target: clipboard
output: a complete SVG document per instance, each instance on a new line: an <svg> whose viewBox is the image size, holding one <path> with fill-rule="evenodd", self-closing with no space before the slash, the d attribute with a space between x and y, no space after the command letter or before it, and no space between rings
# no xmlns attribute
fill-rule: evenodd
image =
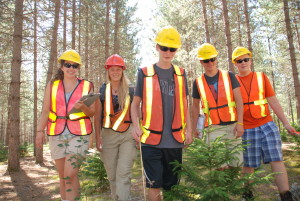
<svg viewBox="0 0 300 201"><path fill-rule="evenodd" d="M86 105L87 106L88 106L92 105L101 94L99 93L90 93L92 94L85 95L79 99ZM68 113L69 114L81 112L81 110L79 109L77 109L73 107Z"/></svg>

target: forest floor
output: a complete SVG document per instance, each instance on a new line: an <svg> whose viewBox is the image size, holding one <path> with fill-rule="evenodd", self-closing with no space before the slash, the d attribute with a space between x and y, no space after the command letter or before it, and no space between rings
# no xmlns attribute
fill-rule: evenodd
<svg viewBox="0 0 300 201"><path fill-rule="evenodd" d="M60 200L58 183L58 179L55 168L50 156L49 151L45 148L44 155L44 165L37 165L33 156L27 156L20 159L21 167L20 172L11 173L7 173L7 163L0 163L0 200L27 201L42 201L53 200L58 201ZM288 171L290 185L297 183L300 184L300 161L299 156L295 156L290 149L291 144L284 143L283 147L285 159L285 164ZM279 200L276 187L273 182L272 184L265 184L256 187L255 195L258 195L258 201L267 200ZM144 200L141 174L133 174L132 187L132 200L137 201ZM95 200L99 201L103 200L107 201L112 199L109 198L109 192L105 192L98 195L84 197L80 200ZM266 169L266 174L271 172L269 165L263 165L263 169Z"/></svg>

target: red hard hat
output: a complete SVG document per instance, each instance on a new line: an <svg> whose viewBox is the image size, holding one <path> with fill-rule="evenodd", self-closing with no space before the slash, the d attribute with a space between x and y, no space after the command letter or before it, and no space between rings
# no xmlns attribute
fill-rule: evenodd
<svg viewBox="0 0 300 201"><path fill-rule="evenodd" d="M117 54L113 54L115 55L112 55L107 59L104 67L106 68L104 69L108 69L112 66L118 66L122 67L123 70L127 69L126 68L125 63L122 57Z"/></svg>

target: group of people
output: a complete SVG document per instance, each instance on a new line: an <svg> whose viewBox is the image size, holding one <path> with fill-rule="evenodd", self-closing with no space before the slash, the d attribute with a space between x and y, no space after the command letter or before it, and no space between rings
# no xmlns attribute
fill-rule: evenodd
<svg viewBox="0 0 300 201"><path fill-rule="evenodd" d="M225 164L220 170L243 165L242 173L252 173L262 162L271 164L272 172L281 172L274 177L282 200L288 201L293 200L289 188L288 179L282 156L280 134L270 115L270 106L291 135L295 130L290 125L277 99L267 76L263 73L251 71L252 54L246 47L238 47L233 51L232 60L238 71L237 75L227 71L218 69L218 52L213 45L206 43L199 47L198 56L200 63L204 70L204 74L195 80L192 89L193 102L190 116L188 105L188 87L186 74L184 69L172 63L178 49L182 46L180 35L174 27L165 27L157 35L155 39L158 56L158 62L139 69L137 74L136 87L132 87L125 73L126 66L123 58L116 54L109 57L104 66L106 70L106 81L100 88L100 98L88 107L80 98L93 92L94 88L92 83L86 80L77 78L77 74L82 65L80 55L74 50L65 51L58 59L60 66L57 73L46 88L41 116L37 129L36 145L41 147L45 140L45 127L48 136L51 155L56 165L60 180L60 192L62 200L77 200L80 196L78 174L80 162L86 155L89 145L89 136L92 132L92 123L90 118L94 116L94 123L96 138L96 148L100 151L110 184L112 200L130 200L131 172L136 155L136 146L140 149L147 190L148 201L162 201L161 189L166 190L179 183L179 179L172 161L182 162L182 151L185 145L191 144L198 133L196 126L201 107L205 117L205 127L208 128L207 144L222 135L229 139L237 139L233 142L246 144L244 152L239 153L230 164ZM244 193L243 197L247 200L253 199L253 193L249 190ZM78 109L78 113L69 113L73 108Z"/></svg>

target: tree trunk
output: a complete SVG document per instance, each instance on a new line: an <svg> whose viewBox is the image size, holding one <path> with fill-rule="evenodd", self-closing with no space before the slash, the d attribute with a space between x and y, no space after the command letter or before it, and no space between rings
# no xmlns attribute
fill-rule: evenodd
<svg viewBox="0 0 300 201"><path fill-rule="evenodd" d="M118 35L119 33L119 23L120 25L119 20L119 0L116 0L115 7L115 23L114 38L114 54L119 54L119 50L120 48Z"/></svg>
<svg viewBox="0 0 300 201"><path fill-rule="evenodd" d="M37 128L37 98L38 100L37 93L38 90L37 85L37 0L35 0L34 5L34 112L33 127L34 139L36 138ZM40 163L39 164L43 163L43 148L39 148L35 146L34 147L35 147L34 152L35 150L34 156L35 154L36 163ZM35 145L35 143L33 144Z"/></svg>
<svg viewBox="0 0 300 201"><path fill-rule="evenodd" d="M87 3L86 6L86 10L85 27L85 79L88 79L89 77L89 72L88 74L89 70L89 8Z"/></svg>
<svg viewBox="0 0 300 201"><path fill-rule="evenodd" d="M298 49L300 50L300 38L297 24L298 23L296 19L296 16L294 19L294 22L296 33L298 45Z"/></svg>
<svg viewBox="0 0 300 201"><path fill-rule="evenodd" d="M46 83L47 83L51 80L53 72L54 60L56 60L57 56L57 34L59 22L59 18L60 4L60 0L53 0L55 4L55 12L54 25L52 35L51 45L50 52L49 64L47 74L47 78Z"/></svg>
<svg viewBox="0 0 300 201"><path fill-rule="evenodd" d="M216 34L215 29L216 29L215 26L214 19L215 21L214 16L214 8L213 10L212 6L210 6L210 13L211 17L210 15L212 23L211 24L211 31L212 29L211 41L210 39L211 43L214 43L216 41L216 37L215 32Z"/></svg>
<svg viewBox="0 0 300 201"><path fill-rule="evenodd" d="M299 79L298 75L299 75L297 68L295 52L295 50L293 42L293 37L290 22L289 10L288 5L288 0L283 0L284 4L284 10L286 29L289 47L290 55L291 62L293 75L294 83L294 87L296 99L297 107L296 105L297 111L297 120L298 126L300 123L300 86Z"/></svg>
<svg viewBox="0 0 300 201"><path fill-rule="evenodd" d="M76 47L75 44L76 26L76 0L73 0L72 7L72 49L76 50L75 49Z"/></svg>
<svg viewBox="0 0 300 201"><path fill-rule="evenodd" d="M63 23L63 51L67 50L66 49L66 37L67 27L66 29L67 25L66 26L67 22L67 8L68 0L64 0L64 8Z"/></svg>
<svg viewBox="0 0 300 201"><path fill-rule="evenodd" d="M235 72L234 66L233 65L231 61L232 53L232 44L231 40L230 25L228 14L227 0L222 0L223 10L223 14L225 29L226 40L227 50L228 57L229 69L230 71Z"/></svg>
<svg viewBox="0 0 300 201"><path fill-rule="evenodd" d="M204 21L205 29L206 41L207 43L211 43L210 40L209 28L208 24L207 13L206 4L206 0L201 0L201 4L203 9L203 13Z"/></svg>
<svg viewBox="0 0 300 201"><path fill-rule="evenodd" d="M242 23L241 22L240 10L239 12L240 7L239 2L241 0L237 0L236 2L236 6L237 10L236 9L237 15L237 24L238 28L237 26L238 30L238 46L242 46L242 41L241 26Z"/></svg>
<svg viewBox="0 0 300 201"><path fill-rule="evenodd" d="M7 131L9 134L9 143L8 150L9 148L8 163L7 171L19 171L20 168L19 155L20 135L19 137L20 129L20 90L21 82L20 84L21 65L22 59L21 55L22 43L23 16L23 0L16 0L15 3L14 26L13 41L13 50L12 54L13 56L11 68L11 77L9 97L9 105L8 112L9 116L8 117L9 123L7 127Z"/></svg>
<svg viewBox="0 0 300 201"><path fill-rule="evenodd" d="M106 12L105 27L105 58L106 60L109 56L109 27L110 21L109 17L110 7L110 0L106 0Z"/></svg>
<svg viewBox="0 0 300 201"><path fill-rule="evenodd" d="M251 30L249 17L249 13L247 0L244 0L244 12L246 25L247 31L246 30L247 34L247 41L248 49L251 51L249 52L253 52L252 43L251 34ZM254 70L254 63L252 60L252 63L251 68L253 72Z"/></svg>

